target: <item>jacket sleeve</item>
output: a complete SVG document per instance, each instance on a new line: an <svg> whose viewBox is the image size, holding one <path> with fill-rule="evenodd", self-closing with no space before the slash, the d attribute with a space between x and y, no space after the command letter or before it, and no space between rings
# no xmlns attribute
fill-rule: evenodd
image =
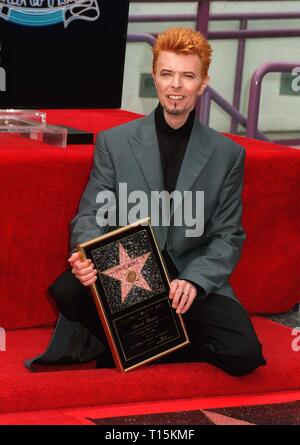
<svg viewBox="0 0 300 445"><path fill-rule="evenodd" d="M105 192L103 196L108 196L109 193L115 195L115 174L112 161L105 145L104 135L101 133L97 135L94 157L94 163L90 175L88 183L82 196L80 201L78 213L71 222L71 251L75 250L77 244L87 241L100 236L108 231L107 226L100 220L105 218L99 211L99 192ZM106 209L110 206L114 206L115 202L109 199Z"/></svg>
<svg viewBox="0 0 300 445"><path fill-rule="evenodd" d="M200 286L205 291L201 293L200 298L206 296L221 287L227 282L237 263L240 257L242 245L246 237L241 223L242 209L242 194L245 152L244 148L240 147L241 149L235 162L224 181L220 195L219 202L206 229L205 234L207 240L207 244L200 256L191 261L180 274L178 278L194 282Z"/></svg>

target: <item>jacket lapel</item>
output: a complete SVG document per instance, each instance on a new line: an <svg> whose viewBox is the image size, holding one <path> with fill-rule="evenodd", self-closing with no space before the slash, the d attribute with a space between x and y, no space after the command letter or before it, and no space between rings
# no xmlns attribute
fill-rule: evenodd
<svg viewBox="0 0 300 445"><path fill-rule="evenodd" d="M134 135L130 138L129 142L145 179L149 186L150 191L156 191L160 192L165 189L162 169L161 156L157 136L155 125L155 114L154 110L150 115L143 119L142 123ZM153 226L154 232L156 235L160 246L163 248L165 244L167 235L168 226L158 225L160 226ZM157 195L155 193L154 198L158 203L158 209L160 208L164 214L166 213L161 201L157 199ZM154 199L152 194L151 199ZM150 198L150 192L148 197Z"/></svg>
<svg viewBox="0 0 300 445"><path fill-rule="evenodd" d="M143 123L139 127L135 134L129 139L135 156L138 162L146 180L149 184L150 190L157 191L162 191L164 188L164 183L159 145L155 128L155 125L154 110L150 115L143 119Z"/></svg>
<svg viewBox="0 0 300 445"><path fill-rule="evenodd" d="M203 125L195 117L195 119L191 134L186 150L180 170L175 189L181 192L182 196L184 196L184 192L191 190L194 183L197 178L201 173L216 148L211 141ZM175 209L171 208L171 215L173 214Z"/></svg>
<svg viewBox="0 0 300 445"><path fill-rule="evenodd" d="M204 128L197 119L195 119L190 138L186 150L176 184L176 190L183 192L191 189L194 182L201 173L212 154L215 148L206 132Z"/></svg>

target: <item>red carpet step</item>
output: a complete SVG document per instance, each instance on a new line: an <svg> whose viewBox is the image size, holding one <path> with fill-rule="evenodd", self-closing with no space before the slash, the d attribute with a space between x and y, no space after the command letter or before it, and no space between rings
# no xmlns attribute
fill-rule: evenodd
<svg viewBox="0 0 300 445"><path fill-rule="evenodd" d="M24 359L36 355L44 350L50 337L52 331L47 329L16 330L7 332L7 352L0 352L0 394L1 412L29 411L72 407L95 406L163 400L186 399L204 397L251 394L263 394L275 391L286 391L300 389L300 353L292 350L291 343L294 338L291 334L291 329L259 317L254 317L254 323L260 340L264 346L263 352L268 362L267 366L257 369L253 374L243 377L232 377L213 366L205 363L198 363L151 365L123 374L115 369L93 369L94 363L72 367L44 367L44 372L32 373L23 367ZM193 382L192 386L186 382Z"/></svg>

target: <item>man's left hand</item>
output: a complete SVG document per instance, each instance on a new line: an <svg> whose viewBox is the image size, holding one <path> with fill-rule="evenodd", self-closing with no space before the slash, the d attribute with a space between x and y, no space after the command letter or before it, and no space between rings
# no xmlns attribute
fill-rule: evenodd
<svg viewBox="0 0 300 445"><path fill-rule="evenodd" d="M176 279L171 282L170 287L169 297L172 301L172 308L176 309L176 313L181 314L186 313L191 306L193 302L196 297L197 293L196 287L189 282L185 280Z"/></svg>

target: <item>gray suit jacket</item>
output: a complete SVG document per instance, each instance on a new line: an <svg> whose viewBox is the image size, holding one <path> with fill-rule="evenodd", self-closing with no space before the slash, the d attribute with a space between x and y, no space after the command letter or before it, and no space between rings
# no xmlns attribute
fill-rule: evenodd
<svg viewBox="0 0 300 445"><path fill-rule="evenodd" d="M238 261L245 236L241 223L242 204L241 197L243 179L244 149L229 139L209 128L202 126L196 118L193 127L176 186L177 191L204 191L204 234L198 237L186 237L187 226L161 226L153 227L157 240L161 248L166 247L180 274L179 278L193 281L201 286L207 295L213 292L234 298L234 294L228 283L228 279ZM94 165L89 182L82 197L78 213L72 222L72 249L77 243L86 241L96 237L109 229L96 225L96 214L99 206L96 202L96 195L103 190L113 191L118 197L118 183L127 183L128 193L138 190L144 191L150 199L150 192L164 190L160 153L155 127L154 112L147 117L113 128L98 135L96 146ZM128 212L135 204L128 204Z"/></svg>
<svg viewBox="0 0 300 445"><path fill-rule="evenodd" d="M179 174L176 187L182 194L186 191L204 191L204 233L197 237L186 237L186 231L189 227L171 225L153 227L160 249L166 248L179 272L179 278L189 280L204 288L204 293L198 298L204 298L212 292L236 299L228 280L239 259L245 234L241 224L243 175L245 150L228 138L201 124L195 119L191 134ZM115 227L100 227L96 222L96 217L99 206L96 201L97 193L107 190L114 192L118 200L118 184L127 182L128 194L137 190L142 190L150 198L151 191L163 191L164 187L160 153L155 126L154 111L148 116L102 132L97 137L93 168L88 183L81 199L78 213L71 223L71 250L75 248L77 244L97 237ZM76 344L72 332L78 331L78 326L61 317L50 345L55 345L55 350L60 350L59 355L61 360L63 352L57 339L64 331L68 331L73 345ZM71 353L71 357L78 356L82 362L91 357L97 348L90 347L91 354L82 354L82 349ZM86 338L89 334L84 328L85 336L80 331L81 344L90 345ZM128 204L128 212L134 204ZM171 215L178 210L172 208ZM118 213L116 226L119 225ZM27 366L31 366L32 362L27 362ZM69 327L76 326L75 331Z"/></svg>

